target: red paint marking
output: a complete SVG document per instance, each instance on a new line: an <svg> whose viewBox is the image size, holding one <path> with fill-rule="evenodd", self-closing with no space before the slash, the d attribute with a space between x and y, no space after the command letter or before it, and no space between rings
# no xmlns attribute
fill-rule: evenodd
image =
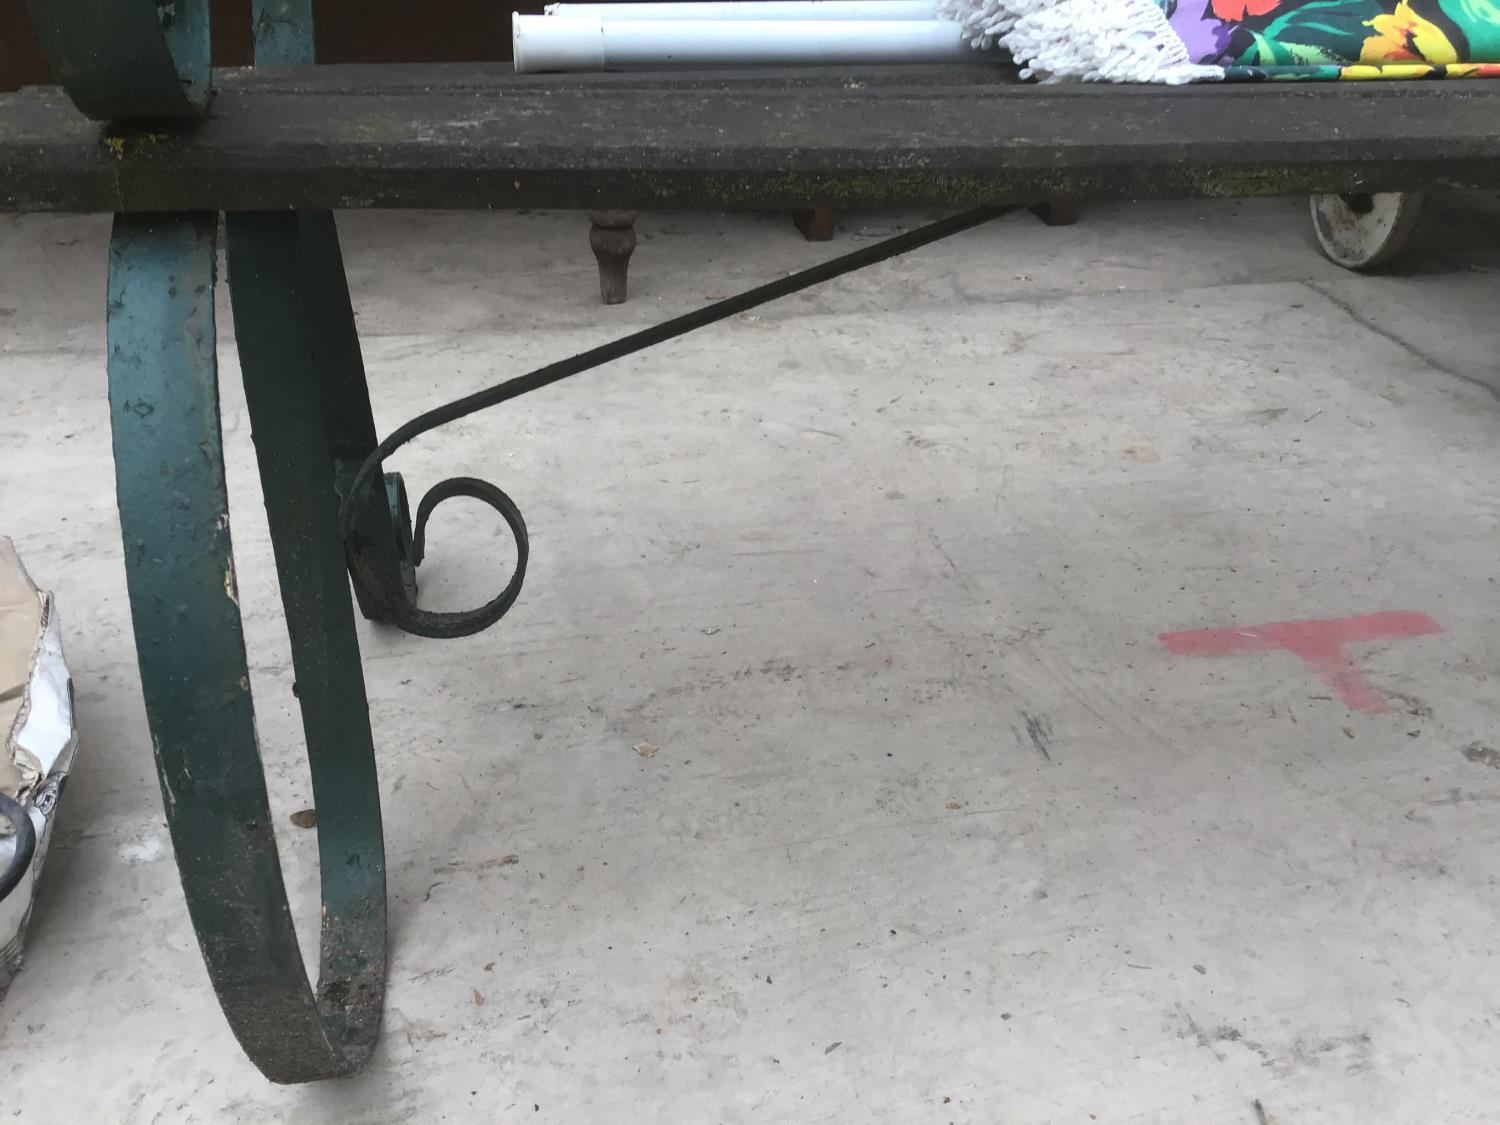
<svg viewBox="0 0 1500 1125"><path fill-rule="evenodd" d="M1424 613L1409 611L1388 611L1352 617L1281 622L1253 626L1166 633L1159 637L1173 654L1191 656L1216 656L1280 650L1296 654L1313 673L1334 689L1351 709L1373 712L1388 711L1388 705L1368 682L1347 651L1348 645L1442 633L1442 627Z"/></svg>

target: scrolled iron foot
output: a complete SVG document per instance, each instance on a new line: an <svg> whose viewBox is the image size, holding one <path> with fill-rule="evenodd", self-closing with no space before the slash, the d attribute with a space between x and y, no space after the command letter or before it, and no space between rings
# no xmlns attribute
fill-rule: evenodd
<svg viewBox="0 0 1500 1125"><path fill-rule="evenodd" d="M511 577L500 594L474 611L434 611L418 608L413 597L392 598L358 550L349 550L351 580L360 602L373 605L372 618L394 624L408 633L434 639L452 639L477 633L498 622L517 600L524 582L529 555L529 535L522 513L510 496L494 484L475 477L456 477L443 480L428 490L419 503L412 536L411 559L419 567L426 554L426 525L439 503L460 496L479 500L500 514L512 533L516 549L516 560ZM354 500L345 500L345 520L349 520L368 478L362 475L354 480ZM346 538L353 533L351 523L345 523Z"/></svg>
<svg viewBox="0 0 1500 1125"><path fill-rule="evenodd" d="M257 740L230 534L219 416L213 296L216 216L117 215L110 248L108 346L111 417L125 562L143 691L164 802L185 895L206 967L228 1022L251 1061L273 1082L301 1082L349 1074L365 1062L379 1034L386 965L384 850L374 755L337 513L339 503L318 386L296 362L277 363L305 343L292 312L274 339L241 342L247 397L287 620L316 803L322 887L319 983L315 992L308 981L287 903ZM274 255L286 243L259 247Z"/></svg>
<svg viewBox="0 0 1500 1125"><path fill-rule="evenodd" d="M399 596L414 601L418 593L416 566L421 560L415 553L412 519L403 476L397 472L382 473L383 489L369 488L356 503L356 516L346 543L349 569L359 569L367 578L368 586L355 585L354 591L357 607L366 619L385 624L395 624L384 608ZM359 467L341 462L338 466L339 491L341 500L350 494Z"/></svg>

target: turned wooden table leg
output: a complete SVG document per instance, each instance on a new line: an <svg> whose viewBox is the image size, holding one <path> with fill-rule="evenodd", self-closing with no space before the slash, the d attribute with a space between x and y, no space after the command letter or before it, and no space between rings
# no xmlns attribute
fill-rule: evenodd
<svg viewBox="0 0 1500 1125"><path fill-rule="evenodd" d="M1075 224L1079 217L1079 205L1077 199L1064 198L1034 205L1029 210L1047 226L1066 226Z"/></svg>
<svg viewBox="0 0 1500 1125"><path fill-rule="evenodd" d="M793 220L798 229L808 241L831 241L834 233L834 208L816 206L794 212Z"/></svg>
<svg viewBox="0 0 1500 1125"><path fill-rule="evenodd" d="M601 301L607 305L621 304L627 300L628 264L637 243L635 228L636 213L632 211L609 210L590 212L591 227L590 243L598 264Z"/></svg>

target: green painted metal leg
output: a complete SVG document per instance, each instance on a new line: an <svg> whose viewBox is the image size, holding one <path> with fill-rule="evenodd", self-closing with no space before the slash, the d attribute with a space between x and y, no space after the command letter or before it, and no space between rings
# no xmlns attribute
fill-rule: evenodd
<svg viewBox="0 0 1500 1125"><path fill-rule="evenodd" d="M231 214L226 218L232 303L244 371L273 367L319 388L327 449L341 497L346 494L361 463L374 450L377 440L357 333L333 215L327 211ZM402 590L406 601L414 601L417 593L408 504L400 474L385 474L386 496L358 505L350 549L358 553L366 573L373 575L393 598ZM360 600L365 617L380 620L377 608Z"/></svg>
<svg viewBox="0 0 1500 1125"><path fill-rule="evenodd" d="M219 421L213 302L216 218L212 215L119 215L111 242L108 319L110 401L124 550L144 695L164 800L188 906L211 979L232 1029L252 1061L273 1081L298 1082L347 1074L363 1063L378 1036L386 961L384 862L378 788L355 630L336 518L337 500L323 425L320 389L296 363L268 367L279 340L259 341L245 366L248 398L288 622L318 815L323 897L318 989L309 986L286 901L257 741L232 557Z"/></svg>
<svg viewBox="0 0 1500 1125"><path fill-rule="evenodd" d="M251 8L255 46L255 66L312 64L315 60L314 33L314 0L252 0Z"/></svg>
<svg viewBox="0 0 1500 1125"><path fill-rule="evenodd" d="M192 119L203 116L211 98L210 10L208 0L177 0L171 4L123 0L30 0L30 10L42 47L54 73L78 108L92 118L103 121Z"/></svg>
<svg viewBox="0 0 1500 1125"><path fill-rule="evenodd" d="M377 440L361 352L333 213L321 211L228 216L229 256L235 320L242 354L283 333L295 336L276 352L278 361L290 361L320 386L329 449L341 497L347 496L362 462L375 450ZM400 474L385 474L385 495L357 499L349 548L358 555L362 573L379 586L388 601L414 602L417 592L408 501ZM251 0L256 66L308 65L315 61L314 0ZM355 587L362 614L373 620L384 620L379 605Z"/></svg>

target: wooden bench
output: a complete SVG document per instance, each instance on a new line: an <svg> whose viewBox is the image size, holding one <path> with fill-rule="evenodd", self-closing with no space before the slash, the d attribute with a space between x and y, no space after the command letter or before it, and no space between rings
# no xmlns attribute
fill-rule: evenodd
<svg viewBox="0 0 1500 1125"><path fill-rule="evenodd" d="M77 114L59 88L32 88L0 99L0 208L14 210L149 211L362 208L765 208L1012 202L1026 205L1058 196L1109 199L1417 190L1440 184L1486 188L1500 180L1500 84L1490 82L1288 83L1178 87L1017 84L1008 67L981 56L970 65L665 74L519 75L481 65L379 65L218 71L212 116L194 125L105 130Z"/></svg>
<svg viewBox="0 0 1500 1125"><path fill-rule="evenodd" d="M378 465L378 447L332 212L340 208L779 208L929 204L1029 205L1048 200L1420 191L1436 185L1500 187L1500 83L1276 84L1184 88L1020 85L1002 62L977 56L972 65L519 77L488 66L334 66L217 72L211 107L193 18L207 19L199 2L179 0L165 51L153 0L118 0L105 20L83 0L32 0L57 68L79 101L100 117L150 110L157 119L102 126L78 112L62 89L38 88L0 97L0 210L116 211L108 300L110 404L125 555L142 681L167 814L186 897L214 987L240 1043L270 1079L295 1082L346 1074L364 1062L377 1038L385 979L384 856L373 752L347 569L357 575L360 609L379 620L414 598L426 501L414 537L401 478L389 472L358 488L361 465ZM233 565L218 412L213 290L219 213L225 213L233 315L293 654L316 800L324 899L318 987L309 986L287 908L257 746ZM261 63L310 62L311 5L305 0L263 0Z"/></svg>

